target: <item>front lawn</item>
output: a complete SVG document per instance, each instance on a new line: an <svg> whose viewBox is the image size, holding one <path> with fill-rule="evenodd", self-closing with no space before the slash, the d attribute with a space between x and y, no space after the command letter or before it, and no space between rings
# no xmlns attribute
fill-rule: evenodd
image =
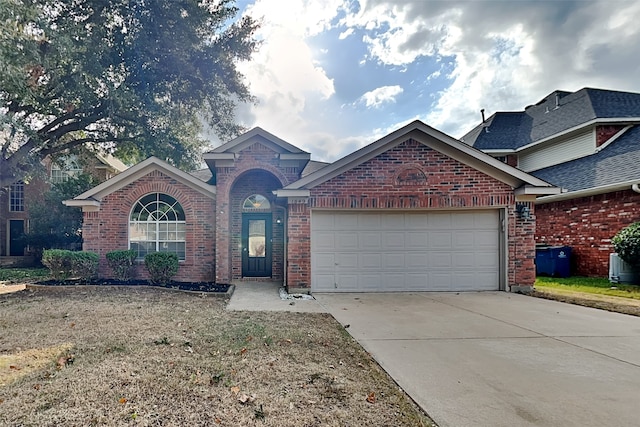
<svg viewBox="0 0 640 427"><path fill-rule="evenodd" d="M537 277L535 284L535 289L542 291L555 291L564 293L573 292L628 298L640 300L640 286L633 285L615 284L610 283L608 279L604 278L578 277L561 278L543 277Z"/></svg>
<svg viewBox="0 0 640 427"><path fill-rule="evenodd" d="M45 426L107 425L220 426L428 426L434 425L330 315L263 312L227 312L223 298L147 288L81 287L68 289L56 288L0 295L0 425Z"/></svg>

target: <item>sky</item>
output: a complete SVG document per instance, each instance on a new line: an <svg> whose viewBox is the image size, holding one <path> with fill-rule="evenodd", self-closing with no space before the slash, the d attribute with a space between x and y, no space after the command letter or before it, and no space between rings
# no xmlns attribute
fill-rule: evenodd
<svg viewBox="0 0 640 427"><path fill-rule="evenodd" d="M484 109L487 117L498 111L522 111L555 90L575 91L585 87L640 92L640 1L619 0L570 1L556 0L433 1L428 0L237 0L241 14L248 14L262 22L256 37L262 42L251 61L238 65L258 103L239 106L237 120L247 128L259 127L312 154L312 160L332 162L378 139L416 119L459 139L481 121L480 109Z"/></svg>

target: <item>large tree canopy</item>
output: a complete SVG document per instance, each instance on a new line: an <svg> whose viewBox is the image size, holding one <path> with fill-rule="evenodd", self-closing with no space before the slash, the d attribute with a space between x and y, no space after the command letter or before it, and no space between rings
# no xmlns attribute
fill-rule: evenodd
<svg viewBox="0 0 640 427"><path fill-rule="evenodd" d="M194 167L205 142L198 138L202 127L209 126L222 140L237 135L242 129L235 123L234 112L237 103L253 100L241 75L236 68L238 61L249 60L257 45L254 34L258 24L249 17L238 18L234 0L0 0L0 189L28 175L34 164L46 156L82 144L114 151L116 156L133 162L152 154L184 168Z"/></svg>

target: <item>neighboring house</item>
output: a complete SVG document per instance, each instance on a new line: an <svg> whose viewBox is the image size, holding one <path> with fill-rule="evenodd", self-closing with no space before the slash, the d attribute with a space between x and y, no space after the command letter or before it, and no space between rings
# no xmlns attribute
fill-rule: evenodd
<svg viewBox="0 0 640 427"><path fill-rule="evenodd" d="M621 229L633 222L640 220L640 108L640 94L587 88L574 92L555 91L536 104L517 112L497 112L462 138L464 142L539 178L562 188L564 193L538 198L534 204L537 221L536 242L540 244L571 246L573 255L572 264L574 274L590 276L608 276L609 253L613 252L611 238Z"/></svg>
<svg viewBox="0 0 640 427"><path fill-rule="evenodd" d="M100 182L107 180L126 169L125 164L109 155L101 155L82 150L75 154L61 155L56 158L48 157L43 161L44 173L35 173L33 178L27 183L19 181L4 189L0 189L0 265L15 265L28 264L34 261L28 256L28 248L26 248L22 238L29 229L29 207L30 203L41 198L42 194L50 189L50 184L61 182L84 171L92 175Z"/></svg>
<svg viewBox="0 0 640 427"><path fill-rule="evenodd" d="M152 157L64 204L83 208L84 249L100 254L100 275L112 276L104 257L111 250L134 248L141 259L151 251L173 252L181 259L177 280L226 283L251 280L285 283L290 292L320 292L510 290L530 289L535 279L535 220L527 214L537 196L558 193L560 189L495 159L418 121L416 121L329 165L310 160L310 154L261 129L255 129L203 155L210 170L190 175ZM137 277L147 277L142 264L137 265Z"/></svg>

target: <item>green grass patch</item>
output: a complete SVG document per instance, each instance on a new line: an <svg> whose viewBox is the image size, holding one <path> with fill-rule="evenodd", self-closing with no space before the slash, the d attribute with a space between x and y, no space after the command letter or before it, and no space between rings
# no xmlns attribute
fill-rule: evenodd
<svg viewBox="0 0 640 427"><path fill-rule="evenodd" d="M49 270L45 268L0 268L0 281L19 281L27 279L34 279L45 278L49 276Z"/></svg>
<svg viewBox="0 0 640 427"><path fill-rule="evenodd" d="M577 292L628 298L640 300L640 286L621 284L611 284L608 279L604 278L578 277L563 278L543 277L538 277L535 283L535 287L539 290L554 290L568 292Z"/></svg>

